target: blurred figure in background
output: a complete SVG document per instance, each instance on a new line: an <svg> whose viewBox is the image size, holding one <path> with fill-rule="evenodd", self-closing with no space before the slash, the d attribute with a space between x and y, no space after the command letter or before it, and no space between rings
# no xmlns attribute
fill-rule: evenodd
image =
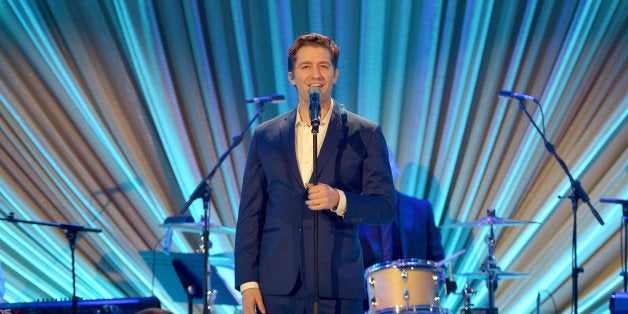
<svg viewBox="0 0 628 314"><path fill-rule="evenodd" d="M385 225L363 224L359 225L360 239L363 250L365 269L378 263L400 259L408 259L413 258L438 262L444 258L444 250L441 244L441 236L438 228L436 227L432 207L429 201L415 198L396 191L396 200L397 214L392 224ZM401 172L389 147L389 158L394 182L400 176Z"/></svg>

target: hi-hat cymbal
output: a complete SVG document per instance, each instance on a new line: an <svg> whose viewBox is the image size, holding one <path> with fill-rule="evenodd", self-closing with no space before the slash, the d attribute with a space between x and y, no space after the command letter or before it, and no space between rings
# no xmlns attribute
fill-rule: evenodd
<svg viewBox="0 0 628 314"><path fill-rule="evenodd" d="M539 222L521 220L517 220L503 219L495 216L495 210L487 210L488 215L476 221L467 222L450 224L441 226L441 228L466 227L473 227L496 226L513 226L529 224L536 224Z"/></svg>
<svg viewBox="0 0 628 314"><path fill-rule="evenodd" d="M495 277L500 278L507 279L511 279L525 277L529 275L527 274L515 272L507 272L499 270L495 270ZM474 272L458 274L458 275L466 277L473 279L486 279L488 274L488 273L484 271L479 271L481 272Z"/></svg>
<svg viewBox="0 0 628 314"><path fill-rule="evenodd" d="M194 222L172 223L163 224L160 226L164 227L170 227L174 230L190 233L199 233L203 232L204 223L202 222ZM226 227L217 225L210 222L209 227L209 233L231 234L235 234L235 228Z"/></svg>

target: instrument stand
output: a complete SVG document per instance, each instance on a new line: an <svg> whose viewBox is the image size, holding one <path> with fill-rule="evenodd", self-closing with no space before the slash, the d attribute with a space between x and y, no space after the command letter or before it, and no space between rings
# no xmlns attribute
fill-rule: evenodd
<svg viewBox="0 0 628 314"><path fill-rule="evenodd" d="M203 196L203 209L204 207L203 226L202 241L201 248L203 256L204 268L204 273L203 280L204 278L203 305L204 313L214 313L213 308L213 303L215 299L215 291L211 289L210 279L211 273L211 266L209 260L209 249L211 248L211 244L209 240L209 205L211 188L207 188Z"/></svg>
<svg viewBox="0 0 628 314"><path fill-rule="evenodd" d="M464 300L464 307L460 308L461 312L466 313L471 313L472 308L471 307L473 304L470 303L470 300L471 296L477 292L477 290L470 288L468 282L468 278L465 285L465 286L462 291L462 293Z"/></svg>
<svg viewBox="0 0 628 314"><path fill-rule="evenodd" d="M15 219L14 214L11 212L7 218L0 218L0 220L5 220L14 223L21 223L50 226L55 227L65 230L65 235L68 240L71 253L72 291L72 313L74 314L78 313L78 299L76 295L76 285L75 262L75 255L76 241L78 237L78 232L94 232L99 233L103 230L96 228L92 228L74 224L54 223L22 220L20 219Z"/></svg>
<svg viewBox="0 0 628 314"><path fill-rule="evenodd" d="M622 221L620 225L620 259L622 267L620 274L623 278L623 291L627 293L628 283L628 222L628 200L614 199L604 198L600 198L600 202L607 203L613 203L621 205L623 210Z"/></svg>
<svg viewBox="0 0 628 314"><path fill-rule="evenodd" d="M496 274L500 269L497 265L496 260L494 256L494 252L496 245L494 234L494 229L492 223L490 226L490 231L487 240L488 251L485 263L482 266L481 271L486 272L486 282L488 290L488 309L490 313L494 313L496 309L495 306L495 291L497 287L498 278ZM495 217L495 210L487 209L487 213L489 217Z"/></svg>
<svg viewBox="0 0 628 314"><path fill-rule="evenodd" d="M314 303L313 314L319 314L319 255L318 249L318 217L319 219L318 211L314 211L314 267L315 279ZM312 119L311 124L312 128L313 144L313 168L311 177L310 182L314 185L318 184L317 168L318 150L317 137L319 130L320 123L320 119Z"/></svg>
<svg viewBox="0 0 628 314"><path fill-rule="evenodd" d="M581 200L587 204L596 220L603 226L604 222L599 214L591 204L588 196L581 185L580 182L574 179L565 163L558 155L555 150L555 146L546 139L544 132L540 130L538 126L527 110L523 100L519 99L519 107L527 116L540 135L546 149L557 161L569 179L571 184L572 194L568 197L572 200L573 220L572 251L572 260L573 264L572 271L572 303L574 311L574 314L577 314L578 302L578 274L584 272L583 268L577 266L577 246L576 217L578 202ZM540 106L539 103L535 101Z"/></svg>
<svg viewBox="0 0 628 314"><path fill-rule="evenodd" d="M211 188L209 187L211 180L221 165L233 149L240 144L245 133L256 119L261 116L267 102L271 102L268 100L257 103L258 109L256 113L244 128L241 133L233 138L233 142L225 152L220 157L216 165L197 187L188 200L182 207L180 210L181 215L185 213L193 201L199 198L203 198L204 216L203 236L204 258L205 265L204 270L204 280L205 282L203 294L203 298L204 302L203 307L203 314L213 313L213 302L214 296L209 286L209 272L210 268L208 251L209 245L209 207Z"/></svg>
<svg viewBox="0 0 628 314"><path fill-rule="evenodd" d="M627 266L628 260L628 205L623 204L623 222L622 226L624 231L623 247L622 245L623 252L619 252L621 257L622 253L623 253L622 270L621 275L623 278L623 286L624 292L628 292L627 287L628 289L628 264Z"/></svg>

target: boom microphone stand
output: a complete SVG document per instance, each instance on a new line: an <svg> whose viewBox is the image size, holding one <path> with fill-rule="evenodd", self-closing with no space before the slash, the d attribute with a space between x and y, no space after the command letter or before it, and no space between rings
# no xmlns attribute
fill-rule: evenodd
<svg viewBox="0 0 628 314"><path fill-rule="evenodd" d="M254 98L246 102L253 102L257 104L258 108L257 112L245 127L241 133L233 138L233 142L227 150L222 154L217 163L210 172L197 187L188 200L183 206L180 211L181 215L185 213L193 201L201 197L203 201L204 214L202 243L204 258L204 269L203 314L213 313L213 305L214 293L210 288L210 282L209 278L210 274L209 253L209 205L211 189L210 184L211 180L222 163L234 148L241 143L244 133L249 129L252 124L263 112L266 103L280 101L285 98L281 95L275 95L271 96Z"/></svg>
<svg viewBox="0 0 628 314"><path fill-rule="evenodd" d="M78 232L94 232L99 233L103 230L96 228L92 228L74 224L42 222L22 220L14 218L14 213L10 212L7 218L0 218L0 220L5 220L12 223L21 223L41 225L57 227L64 230L67 239L68 239L71 252L72 289L72 313L74 314L78 313L78 299L76 296L76 285L75 262L75 254L76 240L78 236Z"/></svg>
<svg viewBox="0 0 628 314"><path fill-rule="evenodd" d="M578 266L577 261L577 222L576 215L578 207L578 202L581 200L588 205L593 215L601 225L605 224L599 214L591 204L588 196L581 185L580 182L574 179L564 161L558 155L555 150L555 146L547 140L544 133L539 128L527 110L523 100L531 100L540 106L536 98L525 95L511 93L511 95L505 95L504 91L500 91L500 96L509 96L518 100L520 109L525 113L542 138L546 150L556 159L563 170L566 174L570 181L572 193L567 197L571 199L573 215L572 253L573 264L572 271L572 301L575 314L577 314L578 302L578 277L579 273L584 272L583 268Z"/></svg>

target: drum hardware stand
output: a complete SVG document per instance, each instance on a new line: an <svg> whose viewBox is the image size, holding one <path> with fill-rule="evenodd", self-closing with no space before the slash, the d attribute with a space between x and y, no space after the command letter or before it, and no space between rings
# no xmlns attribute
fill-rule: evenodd
<svg viewBox="0 0 628 314"><path fill-rule="evenodd" d="M476 290L469 287L469 280L467 279L464 287L461 294L463 295L464 301L464 307L459 310L464 311L467 313L470 313L471 307L473 304L470 303L470 300L471 296L478 292Z"/></svg>
<svg viewBox="0 0 628 314"><path fill-rule="evenodd" d="M624 238L619 237L621 242L620 249L620 256L622 268L620 274L623 278L623 291L628 292L627 288L628 288L628 229L628 200L612 199L604 198L600 198L600 202L607 203L614 203L622 205L623 211L622 220L622 224L620 228L622 230Z"/></svg>
<svg viewBox="0 0 628 314"><path fill-rule="evenodd" d="M23 223L41 225L57 227L64 230L67 239L68 239L71 252L72 289L72 313L74 314L78 313L78 299L76 295L76 285L75 262L75 254L76 242L79 232L92 232L99 233L103 230L96 228L92 228L74 224L59 223L55 223L32 221L23 220L14 218L14 213L10 212L7 218L0 218L0 220L5 220L14 223Z"/></svg>
<svg viewBox="0 0 628 314"><path fill-rule="evenodd" d="M192 202L202 197L204 211L203 220L203 242L202 247L209 248L209 206L211 190L210 185L211 180L220 166L235 147L240 144L245 133L256 119L261 116L267 102L274 102L275 100L263 96L259 101L255 101L258 108L257 112L245 127L241 133L233 138L233 142L225 152L220 157L216 165L197 187L188 200L179 211L181 215L187 211ZM214 313L213 308L213 304L214 294L210 288L209 271L211 266L209 263L209 253L207 249L204 249L204 273L203 310L203 314Z"/></svg>
<svg viewBox="0 0 628 314"><path fill-rule="evenodd" d="M574 179L564 161L560 158L555 150L555 146L545 138L544 125L542 132L529 113L524 103L524 99L519 97L519 107L527 116L540 135L546 149L557 161L569 179L571 186L572 193L568 197L572 200L573 222L572 245L572 301L574 312L574 314L578 314L578 277L579 273L584 272L583 268L578 266L577 259L577 220L576 216L578 207L578 202L581 200L587 204L590 210L593 215L602 226L604 222L599 214L591 204L588 196L579 181ZM541 115L543 115L542 108L536 98L531 98L539 107L541 111Z"/></svg>
<svg viewBox="0 0 628 314"><path fill-rule="evenodd" d="M495 291L497 284L498 279L495 272L501 270L497 265L496 260L494 256L494 251L496 246L494 234L494 229L491 223L489 234L487 238L488 254L487 252L486 262L481 266L481 271L486 272L486 282L488 290L488 297L489 301L488 306L490 313L494 313L495 307ZM495 209L488 209L488 216L495 216Z"/></svg>

